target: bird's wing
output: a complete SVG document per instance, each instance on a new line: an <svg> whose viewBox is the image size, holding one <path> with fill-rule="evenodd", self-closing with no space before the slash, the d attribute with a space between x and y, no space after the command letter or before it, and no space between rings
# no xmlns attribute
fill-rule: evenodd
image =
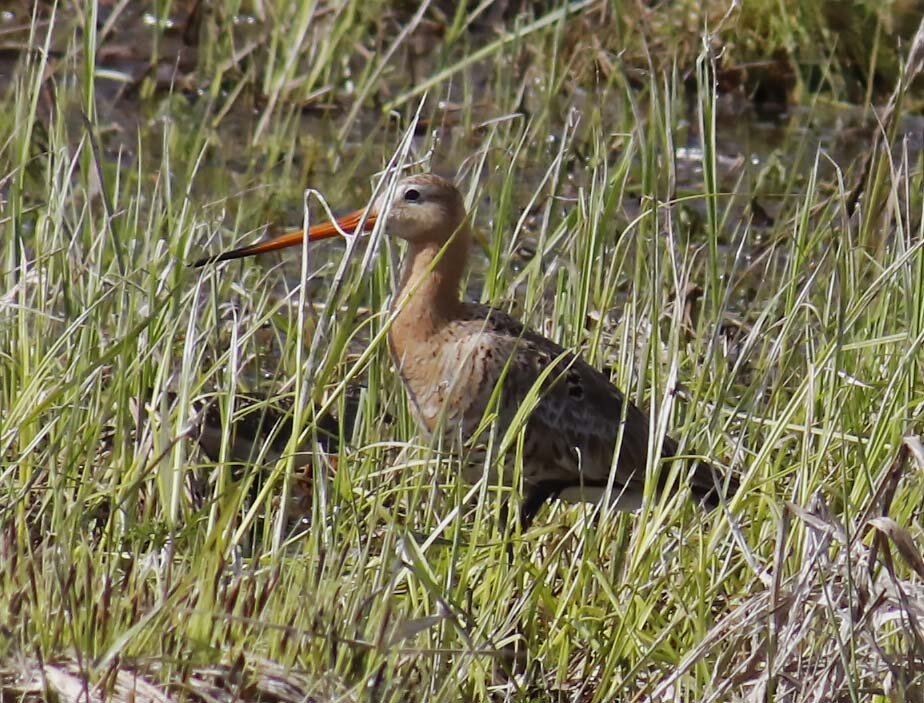
<svg viewBox="0 0 924 703"><path fill-rule="evenodd" d="M470 318L485 320L484 334L496 352L497 366L496 377L502 380L499 415L504 427L514 420L517 411L541 378L538 399L527 417L524 452L535 469L549 476L539 476L536 480L569 480L595 485L605 485L610 475L616 443L620 442L619 459L615 467L615 484L637 488L643 485L649 439L648 418L612 384L606 376L579 357L544 337L525 328L519 321L503 312L481 306L471 306Z"/></svg>

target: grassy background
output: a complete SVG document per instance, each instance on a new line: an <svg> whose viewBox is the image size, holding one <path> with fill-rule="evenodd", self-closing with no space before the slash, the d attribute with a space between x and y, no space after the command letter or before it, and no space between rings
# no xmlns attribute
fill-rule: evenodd
<svg viewBox="0 0 924 703"><path fill-rule="evenodd" d="M801 3L578 3L226 2L4 3L0 36L0 492L0 682L3 698L354 700L920 700L924 683L924 565L921 561L924 454L919 441L924 403L924 242L920 57L924 50L913 2ZM455 177L475 214L479 244L467 287L469 297L504 307L609 373L692 453L711 457L741 474L742 491L730 505L706 517L682 496L651 501L638 515L593 514L592 506L552 506L506 557L498 511L510 489L459 483L453 458L419 440L382 339L400 247L391 241L315 246L308 254L192 270L189 260L256 238L264 226L298 225L307 201L313 218L324 216L312 187L338 211L364 204L374 177L394 155ZM240 410L236 395L253 391L293 402L296 434L312 440L327 409L343 414L345 388L358 386L358 417L341 428L332 453L315 452L306 469L286 450L277 462L263 452L244 472L197 449L195 399L214 396L226 420Z"/></svg>

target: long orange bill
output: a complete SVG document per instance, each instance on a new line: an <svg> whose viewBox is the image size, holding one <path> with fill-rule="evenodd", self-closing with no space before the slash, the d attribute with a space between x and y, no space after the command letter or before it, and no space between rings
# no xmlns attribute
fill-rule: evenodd
<svg viewBox="0 0 924 703"><path fill-rule="evenodd" d="M229 251L215 256L201 258L194 263L193 267L200 267L209 264L251 256L298 245L303 242L303 229L284 233L272 239ZM332 237L339 235L341 230L351 234L355 232L366 210L362 209L355 211L337 219L335 223L329 222L311 227L308 231L308 241L315 241ZM363 231L368 231L372 229L376 219L376 213L369 213L366 217L363 227Z"/></svg>

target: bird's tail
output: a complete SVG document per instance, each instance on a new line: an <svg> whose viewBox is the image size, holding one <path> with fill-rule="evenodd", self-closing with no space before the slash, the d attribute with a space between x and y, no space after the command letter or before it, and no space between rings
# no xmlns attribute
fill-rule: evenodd
<svg viewBox="0 0 924 703"><path fill-rule="evenodd" d="M726 500L731 500L737 492L739 487L739 481L732 473L727 474L707 461L703 460L694 460L689 479L689 486L694 498L704 507L711 511L721 504L723 495ZM679 444L669 436L664 439L662 447L662 457L669 460L674 459L684 459L678 455ZM668 472L662 470L660 479L662 483L667 479Z"/></svg>
<svg viewBox="0 0 924 703"><path fill-rule="evenodd" d="M712 510L720 506L722 496L727 500L731 500L737 492L739 487L739 480L731 473L725 474L708 462L702 461L697 461L693 469L689 480L691 492L696 500L707 509Z"/></svg>

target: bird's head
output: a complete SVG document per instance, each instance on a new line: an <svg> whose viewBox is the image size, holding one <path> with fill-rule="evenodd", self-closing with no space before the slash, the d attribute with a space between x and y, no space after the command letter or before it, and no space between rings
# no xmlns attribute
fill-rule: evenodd
<svg viewBox="0 0 924 703"><path fill-rule="evenodd" d="M443 245L466 225L466 213L461 194L452 182L434 174L420 174L404 178L397 183L393 191L382 194L369 209L357 210L330 222L311 227L308 231L309 242L336 236L342 232L352 233L371 230L379 219L385 218L384 229L387 234L404 239L413 245L424 246L428 244ZM195 266L255 255L301 244L305 237L302 230L286 233L269 240L196 261Z"/></svg>

